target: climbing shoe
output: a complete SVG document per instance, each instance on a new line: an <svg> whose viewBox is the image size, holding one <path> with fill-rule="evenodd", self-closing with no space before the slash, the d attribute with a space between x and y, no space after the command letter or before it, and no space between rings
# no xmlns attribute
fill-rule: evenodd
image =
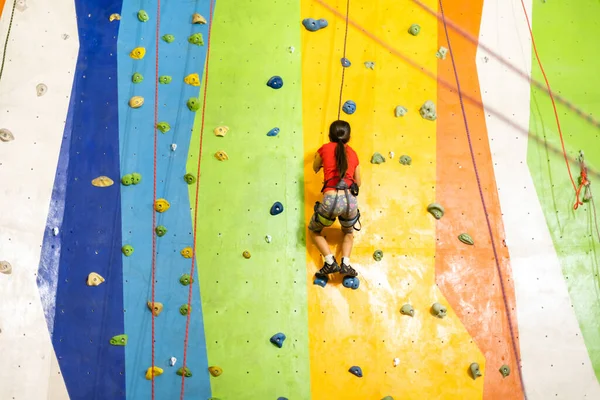
<svg viewBox="0 0 600 400"><path fill-rule="evenodd" d="M322 268L316 273L315 274L316 277L320 279L327 279L327 275L338 272L340 271L340 267L334 257L334 260L332 264L328 264L325 262Z"/></svg>
<svg viewBox="0 0 600 400"><path fill-rule="evenodd" d="M355 277L358 275L357 271L351 267L351 266L344 263L342 263L339 272L342 274L346 276Z"/></svg>

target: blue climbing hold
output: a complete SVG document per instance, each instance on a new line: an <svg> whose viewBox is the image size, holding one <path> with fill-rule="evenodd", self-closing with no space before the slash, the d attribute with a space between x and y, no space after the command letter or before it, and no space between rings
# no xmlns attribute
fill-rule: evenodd
<svg viewBox="0 0 600 400"><path fill-rule="evenodd" d="M345 102L342 108L342 109L346 114L350 115L356 112L356 104L354 101L350 100L349 100Z"/></svg>
<svg viewBox="0 0 600 400"><path fill-rule="evenodd" d="M326 276L324 279L316 277L315 278L313 283L316 285L323 287L325 287L328 281L328 279Z"/></svg>
<svg viewBox="0 0 600 400"><path fill-rule="evenodd" d="M283 81L281 77L279 76L272 76L267 83L267 87L268 86L274 89L280 89L283 85Z"/></svg>
<svg viewBox="0 0 600 400"><path fill-rule="evenodd" d="M352 288L350 289L356 290L360 286L360 282L358 278L357 277L345 276L343 280L343 286L347 288Z"/></svg>
<svg viewBox="0 0 600 400"><path fill-rule="evenodd" d="M302 21L303 26L308 30L312 32L318 31L320 28L320 27L316 20L312 18L307 18Z"/></svg>
<svg viewBox="0 0 600 400"><path fill-rule="evenodd" d="M322 29L328 26L328 21L325 19L319 19L317 22L319 29Z"/></svg>
<svg viewBox="0 0 600 400"><path fill-rule="evenodd" d="M360 284L360 280L356 277L353 278L353 283L351 288L354 290L357 290L359 288Z"/></svg>
<svg viewBox="0 0 600 400"><path fill-rule="evenodd" d="M341 62L342 66L346 68L351 66L351 62L346 58L345 57L341 59Z"/></svg>
<svg viewBox="0 0 600 400"><path fill-rule="evenodd" d="M272 129L267 133L267 136L277 136L280 131L280 129L276 127Z"/></svg>
<svg viewBox="0 0 600 400"><path fill-rule="evenodd" d="M270 214L273 215L277 215L283 212L283 205L279 202L275 202L271 208L270 210Z"/></svg>
<svg viewBox="0 0 600 400"><path fill-rule="evenodd" d="M363 377L362 369L361 368L357 366L354 366L349 369L349 372L358 377L361 378Z"/></svg>
<svg viewBox="0 0 600 400"><path fill-rule="evenodd" d="M280 348L282 348L284 342L286 338L285 334L281 333L277 333L270 338L270 342L276 346Z"/></svg>
<svg viewBox="0 0 600 400"><path fill-rule="evenodd" d="M278 399L276 400L288 400L288 398L284 397L278 397Z"/></svg>

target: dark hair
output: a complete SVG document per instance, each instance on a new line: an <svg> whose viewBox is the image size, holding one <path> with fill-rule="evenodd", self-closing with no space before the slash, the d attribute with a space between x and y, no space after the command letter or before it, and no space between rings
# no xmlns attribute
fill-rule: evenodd
<svg viewBox="0 0 600 400"><path fill-rule="evenodd" d="M350 125L347 121L337 120L330 125L329 136L330 141L338 144L335 151L336 165L340 179L344 178L348 168L348 164L345 146L344 145L350 140L351 130Z"/></svg>

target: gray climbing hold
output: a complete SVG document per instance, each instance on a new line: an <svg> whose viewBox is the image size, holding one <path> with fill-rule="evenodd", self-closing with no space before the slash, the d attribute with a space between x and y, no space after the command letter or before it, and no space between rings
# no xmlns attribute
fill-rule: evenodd
<svg viewBox="0 0 600 400"><path fill-rule="evenodd" d="M344 68L347 68L351 66L351 64L350 60L344 57L344 58L341 59L341 63Z"/></svg>
<svg viewBox="0 0 600 400"><path fill-rule="evenodd" d="M11 131L5 128L1 128L3 129L0 129L0 141L5 142L9 142L13 140L14 140L14 136Z"/></svg>
<svg viewBox="0 0 600 400"><path fill-rule="evenodd" d="M445 59L448 51L448 49L442 46L441 46L439 50L436 53L436 57L443 60Z"/></svg>
<svg viewBox="0 0 600 400"><path fill-rule="evenodd" d="M508 365L502 365L499 370L499 371L502 375L504 379L505 378L509 376L511 371Z"/></svg>
<svg viewBox="0 0 600 400"><path fill-rule="evenodd" d="M0 261L0 273L8 275L12 273L12 268L11 264L7 261Z"/></svg>
<svg viewBox="0 0 600 400"><path fill-rule="evenodd" d="M461 242L466 244L469 245L474 245L474 242L472 238L469 234L465 233L463 233L459 235L458 238Z"/></svg>
<svg viewBox="0 0 600 400"><path fill-rule="evenodd" d="M381 261L383 257L383 251L381 250L376 250L373 254L373 256L374 260L379 261Z"/></svg>
<svg viewBox="0 0 600 400"><path fill-rule="evenodd" d="M36 86L36 92L38 97L45 95L48 89L46 85L42 83L41 83Z"/></svg>
<svg viewBox="0 0 600 400"><path fill-rule="evenodd" d="M478 363L472 363L470 366L470 370L473 380L477 379L477 378L482 376L479 365Z"/></svg>
<svg viewBox="0 0 600 400"><path fill-rule="evenodd" d="M406 155L402 155L399 160L400 164L405 165L411 165L412 161L412 159L410 156Z"/></svg>
<svg viewBox="0 0 600 400"><path fill-rule="evenodd" d="M370 162L373 164L380 164L385 162L385 158L380 154L381 153L375 152L372 157Z"/></svg>
<svg viewBox="0 0 600 400"><path fill-rule="evenodd" d="M375 62L369 61L368 61L364 63L366 68L368 68L372 70L374 70L375 66Z"/></svg>
<svg viewBox="0 0 600 400"><path fill-rule="evenodd" d="M443 206L437 203L432 203L428 205L427 210L430 213L437 219L439 220L440 218L444 216L444 214L445 210L444 210Z"/></svg>
<svg viewBox="0 0 600 400"><path fill-rule="evenodd" d="M447 308L442 305L441 304L436 302L432 305L431 310L432 314L441 319L445 317L447 313Z"/></svg>
<svg viewBox="0 0 600 400"><path fill-rule="evenodd" d="M400 105L398 105L395 109L395 116L398 117L402 117L407 114L408 110L408 109Z"/></svg>
<svg viewBox="0 0 600 400"><path fill-rule="evenodd" d="M409 29L408 31L411 35L416 36L420 33L420 29L421 29L420 25L416 24L412 24Z"/></svg>
<svg viewBox="0 0 600 400"><path fill-rule="evenodd" d="M437 117L435 104L432 101L428 100L421 106L420 110L420 114L423 118L431 121L435 121Z"/></svg>
<svg viewBox="0 0 600 400"><path fill-rule="evenodd" d="M406 315L413 317L414 315L414 311L413 307L409 304L404 304L401 308L400 310L401 314Z"/></svg>
<svg viewBox="0 0 600 400"><path fill-rule="evenodd" d="M363 373L361 368L358 366L352 366L349 370L350 373L360 378L364 377L363 376Z"/></svg>

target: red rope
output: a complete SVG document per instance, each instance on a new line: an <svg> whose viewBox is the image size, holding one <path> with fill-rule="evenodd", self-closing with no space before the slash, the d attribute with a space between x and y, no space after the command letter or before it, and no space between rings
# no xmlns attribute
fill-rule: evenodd
<svg viewBox="0 0 600 400"><path fill-rule="evenodd" d="M192 255L191 264L190 277L194 277L196 254L197 230L199 195L203 138L205 123L206 102L209 77L209 67L210 53L211 35L213 16L214 0L210 0L210 5L208 25L207 48L205 67L205 73L203 97L203 103L201 121L198 155L197 170L197 176L195 196L193 235ZM190 311L187 315L186 322L183 356L183 368L185 369L187 361L187 352L189 336L189 330L191 311L191 305L194 284L190 282L188 294L188 308ZM182 374L180 400L184 400L185 384L185 373Z"/></svg>

